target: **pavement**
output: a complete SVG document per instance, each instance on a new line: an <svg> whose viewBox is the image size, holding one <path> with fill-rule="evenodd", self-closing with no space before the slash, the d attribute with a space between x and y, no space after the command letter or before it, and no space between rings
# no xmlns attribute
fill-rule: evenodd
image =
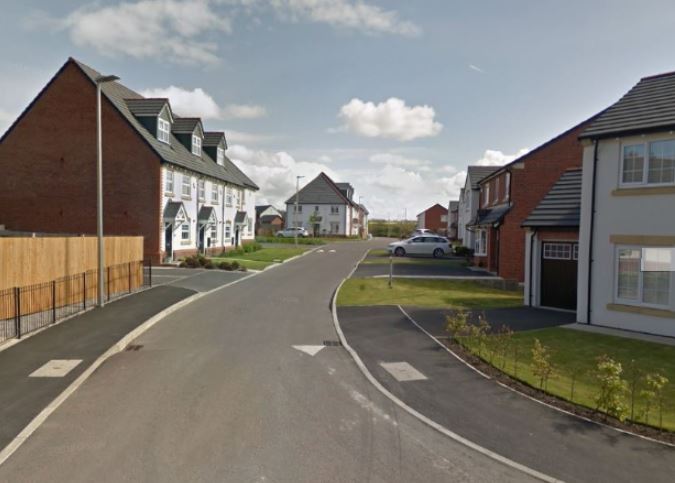
<svg viewBox="0 0 675 483"><path fill-rule="evenodd" d="M541 309L529 307L511 307L480 310L468 310L469 322L477 323L479 315L483 314L494 330L498 330L505 325L515 332L561 326L575 323L575 313ZM421 326L435 337L448 337L446 328L447 322L446 317L453 315L457 311L450 309L427 308L406 306L405 311Z"/></svg>
<svg viewBox="0 0 675 483"><path fill-rule="evenodd" d="M364 242L347 242L329 246L336 251L316 252L245 279L225 289L210 293L166 317L133 342L138 350L119 352L98 368L0 468L0 481L34 481L79 482L97 481L370 482L456 482L531 481L524 474L442 435L401 409L369 384L345 350L332 344L337 338L330 309L331 296L339 283L371 244ZM174 291L180 287L165 286L154 289ZM29 375L26 369L15 374L18 379ZM49 384L43 379L34 384Z"/></svg>
<svg viewBox="0 0 675 483"><path fill-rule="evenodd" d="M459 264L449 264L446 259L439 260L438 264L429 263L432 259L425 259L423 263L395 263L393 271L395 276L426 276L437 277L441 276L462 277L495 277L484 271L471 270ZM389 264L365 264L361 263L354 274L354 277L364 277L389 276Z"/></svg>
<svg viewBox="0 0 675 483"><path fill-rule="evenodd" d="M625 434L563 413L518 394L483 377L454 357L419 329L395 306L374 307L339 307L338 312L341 327L349 344L359 355L373 376L387 389L415 410L473 442L524 465L564 481L593 482L633 482L637 481L672 482L675 469L675 449L637 437ZM386 369L381 363L400 363Z"/></svg>

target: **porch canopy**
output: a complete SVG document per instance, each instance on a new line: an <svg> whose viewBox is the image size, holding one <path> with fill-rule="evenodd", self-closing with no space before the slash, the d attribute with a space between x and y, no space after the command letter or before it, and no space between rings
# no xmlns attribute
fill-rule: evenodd
<svg viewBox="0 0 675 483"><path fill-rule="evenodd" d="M187 220L188 220L187 212L183 203L184 202L169 201L164 209L163 218L165 225L173 225L175 228Z"/></svg>

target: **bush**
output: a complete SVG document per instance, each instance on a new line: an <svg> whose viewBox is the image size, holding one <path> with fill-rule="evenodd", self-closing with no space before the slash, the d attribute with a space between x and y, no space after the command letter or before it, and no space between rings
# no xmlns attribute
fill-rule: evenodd
<svg viewBox="0 0 675 483"><path fill-rule="evenodd" d="M624 401L624 396L628 388L628 384L621 377L623 370L622 365L608 356L604 355L597 359L597 371L596 376L599 383L599 393L596 399L596 409L615 417L621 421L625 419L628 409Z"/></svg>
<svg viewBox="0 0 675 483"><path fill-rule="evenodd" d="M240 267L240 265L238 261L234 260L235 261L232 261L230 265L231 265L232 270L238 270Z"/></svg>
<svg viewBox="0 0 675 483"><path fill-rule="evenodd" d="M186 267L193 268L198 268L200 265L199 260L197 256L189 256L184 259L183 263L184 263Z"/></svg>
<svg viewBox="0 0 675 483"><path fill-rule="evenodd" d="M243 245L243 251L246 253L251 253L262 249L262 245L261 244L257 242L252 242L254 243L250 243Z"/></svg>
<svg viewBox="0 0 675 483"><path fill-rule="evenodd" d="M458 256L462 256L468 258L473 256L473 250L464 246L457 246L455 247L454 248L454 254Z"/></svg>
<svg viewBox="0 0 675 483"><path fill-rule="evenodd" d="M532 370L535 376L539 377L539 387L542 389L546 389L549 377L553 371L553 367L551 361L551 353L549 348L541 344L538 338L535 338L533 347L531 351L532 353Z"/></svg>
<svg viewBox="0 0 675 483"><path fill-rule="evenodd" d="M187 268L188 266L186 262L185 261L181 261L179 265L180 268Z"/></svg>
<svg viewBox="0 0 675 483"><path fill-rule="evenodd" d="M242 265L239 269L240 272L246 272L248 271L247 267Z"/></svg>
<svg viewBox="0 0 675 483"><path fill-rule="evenodd" d="M219 263L218 266L221 270L231 271L232 269L231 263L226 261L223 261Z"/></svg>
<svg viewBox="0 0 675 483"><path fill-rule="evenodd" d="M211 259L206 259L203 266L206 269L212 269L216 267Z"/></svg>

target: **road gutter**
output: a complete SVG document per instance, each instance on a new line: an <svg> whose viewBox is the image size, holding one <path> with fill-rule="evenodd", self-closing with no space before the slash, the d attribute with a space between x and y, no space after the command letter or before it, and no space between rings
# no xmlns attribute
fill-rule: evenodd
<svg viewBox="0 0 675 483"><path fill-rule="evenodd" d="M367 253L359 260L346 278L341 281L334 293L331 305L334 326L339 339L367 380L381 393L402 409L425 424L457 442L482 454L496 461L542 481L552 483L562 483L562 481L509 459L471 441L437 423L409 406L386 389L370 372L358 354L348 343L340 325L337 313L337 297L342 286L354 273L360 263L367 257Z"/></svg>

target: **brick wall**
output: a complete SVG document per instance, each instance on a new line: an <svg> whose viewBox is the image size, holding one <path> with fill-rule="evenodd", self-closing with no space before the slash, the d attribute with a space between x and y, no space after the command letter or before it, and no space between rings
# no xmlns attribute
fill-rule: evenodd
<svg viewBox="0 0 675 483"><path fill-rule="evenodd" d="M511 167L511 200L512 206L499 228L499 246L498 275L509 280L524 282L525 229L520 226L567 168L581 167L582 159L582 146L578 139L579 134L588 126L590 120L579 125L543 146Z"/></svg>
<svg viewBox="0 0 675 483"><path fill-rule="evenodd" d="M34 103L27 113L5 137L0 145L0 222L9 229L48 232L96 234L96 88L74 63L68 62ZM144 237L144 254L159 261L160 231L161 225L160 204L161 200L159 159L110 103L103 97L103 110L104 232L109 235L139 235Z"/></svg>
<svg viewBox="0 0 675 483"><path fill-rule="evenodd" d="M447 232L447 221L441 221L441 216L448 214L447 209L439 205L435 205L424 212L424 228L431 230L436 233L441 234Z"/></svg>

